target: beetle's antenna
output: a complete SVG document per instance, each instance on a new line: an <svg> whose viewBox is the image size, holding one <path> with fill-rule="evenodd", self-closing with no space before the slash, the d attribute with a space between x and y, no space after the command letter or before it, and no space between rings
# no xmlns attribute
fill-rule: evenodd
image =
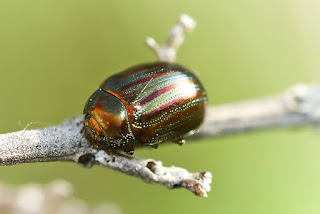
<svg viewBox="0 0 320 214"><path fill-rule="evenodd" d="M23 130L27 130L29 126L36 124L40 125L38 124L42 125L51 126L53 125L51 123L36 121L32 122L29 122L28 125L27 123Z"/></svg>
<svg viewBox="0 0 320 214"><path fill-rule="evenodd" d="M196 27L196 23L190 16L186 14L182 14L179 18L178 21L173 27L169 33L167 41L163 46L159 46L155 40L155 39L151 37L147 37L145 41L148 46L157 54L159 61L164 62L168 62L170 63L175 62L177 53L177 49L180 47L184 40L186 32L187 33L192 32L195 27Z"/></svg>
<svg viewBox="0 0 320 214"><path fill-rule="evenodd" d="M151 82L153 80L153 76L148 82L142 89L136 97L132 102L133 104L137 104L135 102L137 101L140 96Z"/></svg>

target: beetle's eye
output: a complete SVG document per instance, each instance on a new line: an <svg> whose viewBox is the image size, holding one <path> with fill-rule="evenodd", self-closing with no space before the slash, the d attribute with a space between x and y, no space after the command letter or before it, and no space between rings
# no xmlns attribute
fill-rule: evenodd
<svg viewBox="0 0 320 214"><path fill-rule="evenodd" d="M86 113L84 119L86 121L87 121L91 118L91 114L90 113Z"/></svg>

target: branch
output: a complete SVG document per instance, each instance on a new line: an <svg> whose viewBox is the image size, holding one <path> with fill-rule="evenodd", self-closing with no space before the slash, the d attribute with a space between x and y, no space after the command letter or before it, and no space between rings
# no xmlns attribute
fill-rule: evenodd
<svg viewBox="0 0 320 214"><path fill-rule="evenodd" d="M281 94L264 98L222 105L209 108L206 116L205 121L200 129L199 133L193 136L197 138L204 137L218 136L237 133L252 130L279 127L290 127L306 125L314 125L319 126L320 122L320 83L314 84L302 84L291 87Z"/></svg>
<svg viewBox="0 0 320 214"><path fill-rule="evenodd" d="M56 126L33 130L25 130L17 132L0 135L0 166L4 166L13 165L21 163L59 161L72 161L80 164L86 167L91 167L96 164L111 168L133 176L138 177L149 183L159 183L171 189L179 187L183 187L188 189L197 195L207 197L207 191L210 191L210 185L212 177L209 172L190 173L186 170L178 167L164 167L161 162L150 159L142 159L121 155L117 155L114 162L112 157L102 150L98 151L90 146L87 141L80 132L82 125L83 117L79 116L68 120L61 124Z"/></svg>
<svg viewBox="0 0 320 214"><path fill-rule="evenodd" d="M68 120L61 124L56 126L33 130L25 130L17 132L0 135L0 165L4 166L22 163L56 161L72 161L90 167L97 164L117 170L130 175L138 177L149 183L158 183L170 188L183 187L188 189L198 195L203 196L207 196L206 192L210 190L211 176L210 172L201 172L193 174L184 169L177 167L164 167L161 162L150 159L145 160L126 156L116 156L116 161L112 161L113 157L107 154L103 151L98 151L89 146L87 142L80 133L83 117L79 116ZM190 137L195 138L199 138L232 134L244 131L283 126L319 125L320 121L320 84L314 84L310 85L298 85L291 88L280 95L237 103L223 105L209 108L204 123L197 134Z"/></svg>

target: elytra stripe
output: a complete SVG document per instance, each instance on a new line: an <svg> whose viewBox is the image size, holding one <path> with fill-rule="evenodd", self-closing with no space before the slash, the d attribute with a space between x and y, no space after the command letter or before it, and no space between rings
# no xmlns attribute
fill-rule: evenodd
<svg viewBox="0 0 320 214"><path fill-rule="evenodd" d="M144 114L148 114L160 108L161 111L161 107L165 106L169 103L176 103L171 101L178 99L176 98L181 98L181 100L187 100L192 99L198 96L198 92L202 90L201 89L200 85L195 85L193 81L191 80L182 80L184 81L174 82L169 85L177 84L177 87L174 87L170 90L165 93L159 94L152 99L148 102L144 102L144 105L138 104L138 105L142 107ZM164 87L160 87L160 88L164 88L167 86L162 86Z"/></svg>
<svg viewBox="0 0 320 214"><path fill-rule="evenodd" d="M175 103L176 103L180 101L185 100L181 97L179 97L163 105L152 111L145 115L148 117L152 115L156 112L160 111L168 107L169 107Z"/></svg>
<svg viewBox="0 0 320 214"><path fill-rule="evenodd" d="M185 76L180 73L175 72L175 73L166 74L165 72L163 76L158 76L157 78L153 78L150 82L151 83L147 83L148 85L148 87L144 90L147 91L151 89L151 90L155 87L162 85L164 85L161 87L165 87L165 85L180 81L186 78L185 77ZM124 97L128 97L137 95L137 89L134 89L134 87L132 88L127 88L131 90L123 90L122 92ZM136 86L140 89L139 94L141 91L146 85L143 85L144 83L141 84ZM169 79L170 81L167 80ZM126 93L129 92L131 93Z"/></svg>
<svg viewBox="0 0 320 214"><path fill-rule="evenodd" d="M144 78L139 79L135 81L123 86L120 90L123 91L127 89L136 85L137 85L147 82L151 80L162 76L168 74L166 73L160 73L150 76L148 76Z"/></svg>
<svg viewBox="0 0 320 214"><path fill-rule="evenodd" d="M132 78L137 77L138 79L142 77L140 76L151 74L153 75L157 73L166 73L172 71L185 71L185 68L182 67L178 65L172 65L165 63L160 63L156 64L149 64L144 66L138 67L134 67L123 72L118 76L116 81L115 82L116 85L121 85L125 83L122 83L132 79Z"/></svg>
<svg viewBox="0 0 320 214"><path fill-rule="evenodd" d="M149 102L162 94L163 94L170 91L171 90L178 87L178 83L174 83L176 84L172 84L168 86L162 88L156 91L150 95L145 98L141 103L140 101L140 105L142 106L148 102Z"/></svg>
<svg viewBox="0 0 320 214"><path fill-rule="evenodd" d="M160 124L159 122L154 128L157 129L160 127L165 130L171 130L178 127L179 126L184 125L182 124L193 123L189 120L193 119L192 120L200 117L201 119L204 112L204 107L205 103L198 103L197 105L191 106L176 113L170 115L166 120L162 120Z"/></svg>
<svg viewBox="0 0 320 214"><path fill-rule="evenodd" d="M137 120L135 125L140 125L144 126L145 125L150 127L151 126L155 126L160 123L164 123L162 122L165 121L172 120L172 117L179 116L177 115L181 115L182 112L186 112L182 115L187 115L189 111L194 111L194 109L203 109L205 104L206 104L206 100L207 99L202 96L197 97L189 100L185 100L178 108L174 107L170 109L170 107L161 111L156 112L150 117L145 116L144 120Z"/></svg>
<svg viewBox="0 0 320 214"><path fill-rule="evenodd" d="M148 72L151 70L156 70L154 71L160 70L164 67L172 67L165 63L152 63L150 64L146 64L134 67L128 69L123 72L124 74L118 77L117 81L116 79L116 84L120 83L119 82L131 77L133 74L136 75L141 73L142 72ZM176 65L174 68L177 67ZM176 70L178 69L173 69ZM181 67L180 65L179 67Z"/></svg>
<svg viewBox="0 0 320 214"><path fill-rule="evenodd" d="M152 115L157 112L159 112L177 103L182 101L186 101L186 98L182 96L180 96L174 99L169 102L166 103L151 111L147 113L146 114L147 118L148 117ZM200 98L204 95L201 94L201 92L197 92L197 93L194 97L190 98L188 102L193 102L193 100L197 100L195 101L199 102L198 98ZM202 102L204 102L203 100Z"/></svg>

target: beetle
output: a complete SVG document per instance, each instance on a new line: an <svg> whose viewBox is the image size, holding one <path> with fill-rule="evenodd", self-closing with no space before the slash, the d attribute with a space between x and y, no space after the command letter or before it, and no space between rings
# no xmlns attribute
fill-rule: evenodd
<svg viewBox="0 0 320 214"><path fill-rule="evenodd" d="M196 131L201 124L204 118L207 101L207 97L204 88L195 75L186 68L178 64L162 62L153 62L139 65L129 68L106 79L87 101L83 112L85 116L83 130L85 138L96 148L104 150L111 153L121 150L130 155L134 154L134 148L138 146L149 146L156 147L161 143L168 141L172 141L179 144L183 144L185 136Z"/></svg>

